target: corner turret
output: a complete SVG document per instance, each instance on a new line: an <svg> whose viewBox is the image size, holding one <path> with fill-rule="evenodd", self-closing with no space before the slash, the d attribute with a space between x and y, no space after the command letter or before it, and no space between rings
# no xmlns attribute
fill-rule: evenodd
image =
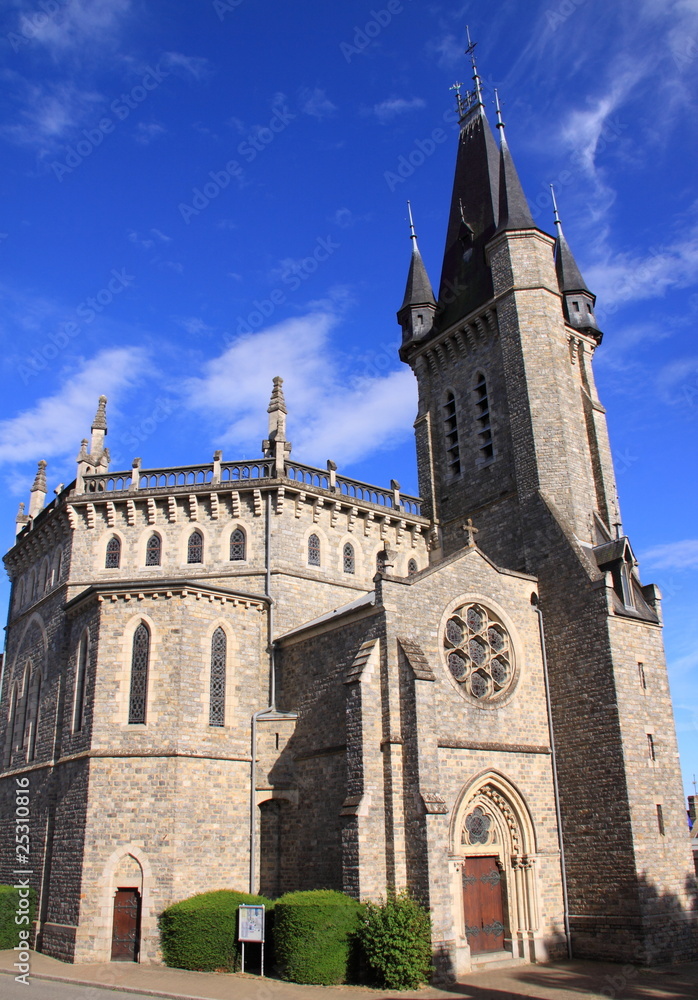
<svg viewBox="0 0 698 1000"><path fill-rule="evenodd" d="M406 360L406 353L410 345L423 339L432 333L436 302L430 281L418 247L410 203L408 203L412 249L412 254L403 303L396 316L402 328L402 343L400 351L401 360Z"/></svg>
<svg viewBox="0 0 698 1000"><path fill-rule="evenodd" d="M596 296L588 289L564 235L561 223L553 185L551 185L556 230L555 261L558 282L563 302L563 312L569 325L593 337L600 343L603 335L597 324L594 311Z"/></svg>
<svg viewBox="0 0 698 1000"><path fill-rule="evenodd" d="M48 463L44 460L40 460L38 464L37 473L33 484L30 491L30 495L29 518L33 519L43 510L47 493L46 468Z"/></svg>

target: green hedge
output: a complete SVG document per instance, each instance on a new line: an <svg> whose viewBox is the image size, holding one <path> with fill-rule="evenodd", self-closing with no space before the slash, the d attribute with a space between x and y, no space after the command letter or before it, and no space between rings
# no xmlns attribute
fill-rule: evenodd
<svg viewBox="0 0 698 1000"><path fill-rule="evenodd" d="M377 985L389 989L416 989L421 983L428 982L432 974L431 921L428 913L405 890L382 905L367 903L359 935L361 947Z"/></svg>
<svg viewBox="0 0 698 1000"><path fill-rule="evenodd" d="M329 890L286 893L275 902L274 935L276 959L280 963L282 978L296 983L328 985L343 983L355 976L355 963L357 955L356 937L364 907L355 900L341 893Z"/></svg>
<svg viewBox="0 0 698 1000"><path fill-rule="evenodd" d="M238 906L245 903L266 905L266 937L270 936L273 903L264 897L231 890L217 890L196 895L173 905L163 912L160 917L161 942L164 960L168 966L199 971L213 971L219 969L232 971L239 967L240 946L238 942Z"/></svg>
<svg viewBox="0 0 698 1000"><path fill-rule="evenodd" d="M24 889L22 898L18 889L8 885L0 885L0 950L13 948L19 944L19 931L29 931L32 935L36 908L36 893L34 889L29 889L29 896ZM15 919L18 914L23 921L18 925ZM26 915L28 920L23 920ZM28 902L28 908L24 905ZM23 934L23 943L25 939Z"/></svg>

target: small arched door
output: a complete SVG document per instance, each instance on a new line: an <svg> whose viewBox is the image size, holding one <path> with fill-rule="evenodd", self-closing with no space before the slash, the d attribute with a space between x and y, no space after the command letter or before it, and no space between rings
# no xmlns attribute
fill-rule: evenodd
<svg viewBox="0 0 698 1000"><path fill-rule="evenodd" d="M141 912L141 897L138 888L117 888L114 899L111 961L135 962L139 961Z"/></svg>

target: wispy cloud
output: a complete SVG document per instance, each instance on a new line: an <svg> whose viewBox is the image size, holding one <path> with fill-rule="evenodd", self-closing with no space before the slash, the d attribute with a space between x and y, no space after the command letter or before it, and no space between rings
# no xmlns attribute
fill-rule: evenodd
<svg viewBox="0 0 698 1000"><path fill-rule="evenodd" d="M416 404L416 391L412 374L407 369L353 380L347 378L331 345L330 335L339 322L339 317L330 311L316 311L300 317L285 320L256 334L237 339L221 355L205 364L203 375L185 383L185 396L189 407L223 423L225 428L219 435L220 442L257 453L264 430L260 417L268 404L272 378L280 374L285 380L284 389L289 410L289 436L293 441L295 450L305 461L324 462L329 456L342 463L356 461L409 435Z"/></svg>
<svg viewBox="0 0 698 1000"><path fill-rule="evenodd" d="M31 408L0 422L0 463L17 463L53 457L64 458L79 449L79 444L90 425L99 395L104 393L116 400L148 373L147 352L137 347L106 349L82 364L75 373L65 379L57 392L37 401Z"/></svg>
<svg viewBox="0 0 698 1000"><path fill-rule="evenodd" d="M45 12L45 6L32 0L23 0L20 7L16 29L21 32L27 18L31 18L29 36L33 42L43 45L56 56L78 49L84 54L93 46L98 46L114 41L131 9L131 0L72 0L68 3L63 2L55 14ZM41 18L36 17L37 10L47 15Z"/></svg>
<svg viewBox="0 0 698 1000"><path fill-rule="evenodd" d="M698 569L698 539L689 539L655 546L643 553L642 561L656 569L673 570Z"/></svg>
<svg viewBox="0 0 698 1000"><path fill-rule="evenodd" d="M92 90L81 88L71 82L36 84L24 80L16 74L12 74L20 103L19 122L2 126L1 133L15 144L34 147L46 155L55 151L67 135L86 119L103 100L100 94Z"/></svg>
<svg viewBox="0 0 698 1000"><path fill-rule="evenodd" d="M160 61L160 65L169 71L191 79L200 80L206 77L210 72L210 63L206 58L186 55L178 52L170 51L163 54Z"/></svg>
<svg viewBox="0 0 698 1000"><path fill-rule="evenodd" d="M426 106L425 101L418 97L409 99L401 98L393 98L387 99L373 106L370 111L381 123L385 123L400 115L416 110L420 109Z"/></svg>
<svg viewBox="0 0 698 1000"><path fill-rule="evenodd" d="M140 121L136 127L134 134L136 141L143 145L148 145L155 140L166 134L167 130L164 126L156 122L145 123Z"/></svg>
<svg viewBox="0 0 698 1000"><path fill-rule="evenodd" d="M301 110L306 114L319 120L332 116L337 111L337 107L327 96L326 92L322 89L318 88L312 90L306 89L301 94Z"/></svg>

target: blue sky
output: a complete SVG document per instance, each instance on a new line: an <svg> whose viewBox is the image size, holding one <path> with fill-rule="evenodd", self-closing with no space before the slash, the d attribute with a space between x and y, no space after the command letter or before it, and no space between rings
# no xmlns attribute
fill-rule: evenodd
<svg viewBox="0 0 698 1000"><path fill-rule="evenodd" d="M667 652L687 789L698 767L696 450L698 355L694 334L698 312L698 199L695 186L698 0L513 0L346 2L255 0L5 0L0 20L3 63L0 93L0 263L3 390L0 417L3 544L11 546L17 503L27 499L38 459L47 458L50 489L75 477L75 458L102 392L109 396L109 442L116 469L140 455L146 468L209 460L217 447L231 460L259 454L272 376L284 375L294 457L323 466L329 457L348 475L384 484L396 477L406 492L417 492L412 436L416 392L411 374L397 359L397 321L409 258L405 200L412 199L421 247L433 283L438 282L455 153L452 82L470 78L463 52L466 22L472 27L488 101L499 87L510 143L537 222L552 231L548 184L555 182L567 238L598 301L597 315L606 337L595 362L599 389L608 413L625 525L641 561L643 581L656 581L664 591ZM424 162L406 168L416 149Z"/></svg>

